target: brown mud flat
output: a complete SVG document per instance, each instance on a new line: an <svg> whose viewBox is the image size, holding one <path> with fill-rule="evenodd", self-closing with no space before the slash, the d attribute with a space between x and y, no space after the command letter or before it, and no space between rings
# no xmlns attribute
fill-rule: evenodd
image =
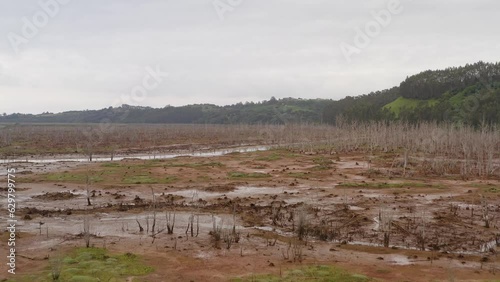
<svg viewBox="0 0 500 282"><path fill-rule="evenodd" d="M183 157L161 160L126 160L102 163L81 163L69 166L65 163L46 164L50 169L45 170L38 164L23 164L25 171L36 166L32 173L20 174L18 183L19 221L19 273L37 273L48 266L47 255L85 245L82 236L84 217L91 218L91 245L105 247L113 252L132 252L143 256L147 264L155 268L154 272L142 278L147 281L226 281L236 277L249 277L255 274L271 273L275 274L304 265L333 265L383 281L425 281L454 279L468 281L500 279L500 260L497 255L500 238L500 180L494 177L463 180L460 175L430 176L421 174L417 163L409 163L404 174L400 155L389 153L367 157L361 153L327 154L308 154L298 151L280 149L205 157ZM167 216L176 213L173 234L167 234ZM214 223L221 228L221 241L214 240ZM151 232L155 212L156 216L155 232ZM6 248L6 240L1 240L1 249ZM190 222L195 224L193 235L189 226ZM141 233L138 223L145 229ZM88 206L87 196L93 205Z"/></svg>

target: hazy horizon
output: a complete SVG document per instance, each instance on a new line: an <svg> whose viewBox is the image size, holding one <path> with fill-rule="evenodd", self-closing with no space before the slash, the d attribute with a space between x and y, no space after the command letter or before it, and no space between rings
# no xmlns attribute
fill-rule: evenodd
<svg viewBox="0 0 500 282"><path fill-rule="evenodd" d="M495 15L500 3L490 0L468 1L445 1L377 0L354 4L346 0L331 2L324 0L277 0L271 1L217 0L167 1L154 0L137 2L123 1L30 0L2 3L0 33L4 35L0 43L0 113L25 113L60 112L72 110L92 110L125 104L159 108L169 105L207 104L224 105L288 97L310 99L318 98L338 100L346 96L355 96L396 86L408 76L430 69L442 69L480 61L497 62L500 38L493 36L500 21Z"/></svg>

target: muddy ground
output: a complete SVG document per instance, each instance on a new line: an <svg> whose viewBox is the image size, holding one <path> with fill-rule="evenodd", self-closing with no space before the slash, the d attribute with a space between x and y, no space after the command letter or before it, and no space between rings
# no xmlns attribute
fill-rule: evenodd
<svg viewBox="0 0 500 282"><path fill-rule="evenodd" d="M255 274L280 272L305 265L333 265L383 281L479 280L500 279L500 260L497 255L500 238L500 181L496 179L464 179L458 175L432 176L420 174L417 158L404 172L401 163L401 156L395 153L365 154L313 154L290 150L274 149L266 151L236 152L218 156L179 157L166 159L127 159L111 162L10 163L9 167L17 167L18 239L18 273L36 273L48 267L47 257L85 244L82 237L84 217L90 218L93 246L106 248L113 252L131 252L142 255L155 271L142 279L146 281L226 281L236 277L250 277ZM167 234L167 216L176 216L172 234ZM6 250L6 240L1 240L0 249ZM220 241L214 234L218 227L221 235ZM3 263L0 278L7 272ZM188 225L191 221L194 226L192 234ZM154 232L152 226L156 214Z"/></svg>

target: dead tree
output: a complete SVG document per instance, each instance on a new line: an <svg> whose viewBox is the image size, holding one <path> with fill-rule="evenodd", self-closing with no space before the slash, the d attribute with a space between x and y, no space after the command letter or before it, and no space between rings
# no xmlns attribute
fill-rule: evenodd
<svg viewBox="0 0 500 282"><path fill-rule="evenodd" d="M343 207L345 211L349 210L349 203L346 190L347 189L343 189L342 202Z"/></svg>
<svg viewBox="0 0 500 282"><path fill-rule="evenodd" d="M222 235L223 242L225 243L225 246L228 251L231 247L234 241L234 238L232 232L228 231L230 230L225 230Z"/></svg>
<svg viewBox="0 0 500 282"><path fill-rule="evenodd" d="M142 232L144 231L144 229L140 223L137 217L136 220L136 221L139 227L139 231Z"/></svg>
<svg viewBox="0 0 500 282"><path fill-rule="evenodd" d="M151 235L150 235L153 239L151 244L154 244L157 235L164 232L165 230L165 228L161 229L157 230L159 231L154 232L153 231Z"/></svg>
<svg viewBox="0 0 500 282"><path fill-rule="evenodd" d="M290 258L290 251L292 247L292 243L291 240L290 240L287 245L286 251L285 253L285 248L282 248L282 256L284 260L289 260Z"/></svg>
<svg viewBox="0 0 500 282"><path fill-rule="evenodd" d="M418 248L423 251L425 251L426 237L426 223L425 214L423 211L421 218L421 224L419 230L418 228L416 232L417 242Z"/></svg>
<svg viewBox="0 0 500 282"><path fill-rule="evenodd" d="M292 240L292 245L291 243L292 249L293 259L294 263L295 261L302 262L303 256L303 245L301 241L299 240Z"/></svg>
<svg viewBox="0 0 500 282"><path fill-rule="evenodd" d="M89 161L92 162L93 158L93 146L91 141L89 140L86 145L86 153Z"/></svg>
<svg viewBox="0 0 500 282"><path fill-rule="evenodd" d="M222 230L224 223L222 219L220 223L217 223L217 220L214 215L212 215L213 227L212 231L210 233L214 242L214 247L216 248L220 248L220 243L222 236Z"/></svg>
<svg viewBox="0 0 500 282"><path fill-rule="evenodd" d="M151 232L153 233L155 232L156 220L156 206L155 195L152 187L151 186L152 197L152 201L153 215L153 219Z"/></svg>
<svg viewBox="0 0 500 282"><path fill-rule="evenodd" d="M482 215L482 218L484 222L486 228L490 228L490 225L492 218L491 214L489 212L489 205L485 197L483 196L481 196Z"/></svg>
<svg viewBox="0 0 500 282"><path fill-rule="evenodd" d="M393 216L391 212L387 210L383 210L379 212L379 229L383 234L383 243L384 247L389 247L390 242L391 230Z"/></svg>
<svg viewBox="0 0 500 282"><path fill-rule="evenodd" d="M190 215L188 219L188 223L187 228L185 234L187 235L190 230L190 232L191 237L198 237L199 233L199 215L195 215L194 213ZM196 218L196 236L194 227L195 223L195 216Z"/></svg>
<svg viewBox="0 0 500 282"><path fill-rule="evenodd" d="M271 205L271 214L272 222L273 226L278 226L279 222L280 222L282 217L281 210L282 206L280 202L279 206L275 205ZM234 219L234 216L233 217Z"/></svg>
<svg viewBox="0 0 500 282"><path fill-rule="evenodd" d="M83 233L83 237L85 242L86 248L89 248L90 246L90 239L91 235L90 230L90 220L88 216L86 215L83 220L83 229L84 227Z"/></svg>
<svg viewBox="0 0 500 282"><path fill-rule="evenodd" d="M406 175L407 166L408 162L408 156L409 154L408 149L405 148L404 153L404 158L403 169L403 173L402 174L404 178Z"/></svg>
<svg viewBox="0 0 500 282"><path fill-rule="evenodd" d="M175 223L175 219L176 215L175 210L172 212L167 211L165 215L166 215L167 233L168 234L173 234L174 227Z"/></svg>
<svg viewBox="0 0 500 282"><path fill-rule="evenodd" d="M56 255L56 256L49 259L50 263L51 270L51 274L53 281L59 281L59 280L61 273L63 264L63 260L60 256Z"/></svg>
<svg viewBox="0 0 500 282"><path fill-rule="evenodd" d="M191 237L195 237L194 225L195 217L196 219L196 237L198 237L199 233L199 215L192 212L188 219L188 223L187 228L185 234L187 235L189 230L190 231ZM194 190L192 197L191 203L197 210L198 206L198 192Z"/></svg>
<svg viewBox="0 0 500 282"><path fill-rule="evenodd" d="M297 236L299 240L303 240L304 238L307 234L307 214L305 208L306 207L301 207L296 213L298 218L297 227Z"/></svg>
<svg viewBox="0 0 500 282"><path fill-rule="evenodd" d="M87 206L91 206L92 205L90 199L90 191L91 179L89 175L89 171L87 171L86 178L86 190L87 202Z"/></svg>
<svg viewBox="0 0 500 282"><path fill-rule="evenodd" d="M113 145L111 146L110 159L112 161L113 161L115 154L116 147L117 146Z"/></svg>
<svg viewBox="0 0 500 282"><path fill-rule="evenodd" d="M186 236L186 238L188 237L188 233L190 228L191 228L191 237L195 237L193 236L194 234L193 228L194 224L194 216L192 213L188 218L188 222L187 227L185 232Z"/></svg>

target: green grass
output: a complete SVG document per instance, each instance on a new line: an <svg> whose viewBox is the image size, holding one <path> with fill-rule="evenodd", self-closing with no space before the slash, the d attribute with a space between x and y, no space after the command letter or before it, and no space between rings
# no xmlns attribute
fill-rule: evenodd
<svg viewBox="0 0 500 282"><path fill-rule="evenodd" d="M495 186L491 184L484 184L478 183L474 183L470 185L473 187L476 187L481 189L481 192L486 193L500 193L500 187Z"/></svg>
<svg viewBox="0 0 500 282"><path fill-rule="evenodd" d="M156 167L184 167L192 168L215 167L222 167L225 165L220 162L208 162L188 163L184 163L176 161L168 160L163 160L158 159L154 160L148 160L141 163L131 163L109 162L101 164L101 167L115 169L140 169Z"/></svg>
<svg viewBox="0 0 500 282"><path fill-rule="evenodd" d="M500 193L500 187L490 187L483 189L484 192L489 193Z"/></svg>
<svg viewBox="0 0 500 282"><path fill-rule="evenodd" d="M282 156L279 154L275 152L274 152L270 155L257 157L255 160L262 161L274 161L282 159Z"/></svg>
<svg viewBox="0 0 500 282"><path fill-rule="evenodd" d="M330 159L322 156L321 157L317 157L313 159L313 161L316 165L311 169L313 170L327 170L332 168L331 165L334 162Z"/></svg>
<svg viewBox="0 0 500 282"><path fill-rule="evenodd" d="M122 184L123 183L128 184L156 184L160 183L161 184L165 184L174 182L179 179L175 176L169 176L162 178L156 178L149 175L134 175L123 178Z"/></svg>
<svg viewBox="0 0 500 282"><path fill-rule="evenodd" d="M60 173L52 173L48 174L45 176L45 180L49 181L62 182L69 182L86 183L87 175L84 173L79 173L64 172ZM100 176L90 176L90 181L93 183L100 182L104 179Z"/></svg>
<svg viewBox="0 0 500 282"><path fill-rule="evenodd" d="M232 281L240 281L244 282L248 281L265 282L276 282L280 281L287 282L303 282L307 281L328 282L358 282L371 281L371 279L363 275L356 274L352 274L338 268L330 266L311 266L285 272L281 277L274 275L258 275L249 277L232 279Z"/></svg>
<svg viewBox="0 0 500 282"><path fill-rule="evenodd" d="M197 176L197 180L202 181L210 181L211 179L209 176L205 175L199 175L201 176Z"/></svg>
<svg viewBox="0 0 500 282"><path fill-rule="evenodd" d="M198 163L169 163L164 166L167 167L184 167L193 168L212 167L224 167L225 165L219 162L202 162Z"/></svg>
<svg viewBox="0 0 500 282"><path fill-rule="evenodd" d="M108 254L107 250L99 248L78 248L72 252L67 256L62 258L62 269L59 281L77 282L112 281L126 281L128 277L142 276L152 272L153 268L142 264L140 257L130 253L115 255ZM16 277L6 281L29 282L38 282L53 281L51 275L51 270L48 266L47 269L41 273L26 275L17 274Z"/></svg>
<svg viewBox="0 0 500 282"><path fill-rule="evenodd" d="M399 114L403 108L412 109L416 108L420 103L424 103L428 105L429 106L433 106L437 104L438 103L438 99L423 100L404 98L405 97L400 97L388 104L383 107L389 110L395 114L397 116L399 116Z"/></svg>
<svg viewBox="0 0 500 282"><path fill-rule="evenodd" d="M128 184L157 184L158 182L158 180L148 175L135 175L133 176L125 177L122 182Z"/></svg>
<svg viewBox="0 0 500 282"><path fill-rule="evenodd" d="M99 183L104 184L108 183L119 184L167 184L179 180L179 177L172 175L165 175L161 173L152 173L152 168L162 169L171 164L171 161L167 162L163 160L148 160L141 162L108 162L100 164L98 169L90 172L91 183ZM82 184L86 183L87 172L83 171L71 171L62 173L56 172L48 173L43 175L41 181L47 181L63 183L77 183ZM177 166L194 167L222 166L222 164L214 162L201 162L203 163L182 164Z"/></svg>
<svg viewBox="0 0 500 282"><path fill-rule="evenodd" d="M291 173L293 172L287 174L289 175L287 176L295 178L304 179L308 178L308 177L305 173L299 172Z"/></svg>
<svg viewBox="0 0 500 282"><path fill-rule="evenodd" d="M449 99L449 101L453 106L457 107L461 105L465 97L465 93L464 92L460 92Z"/></svg>
<svg viewBox="0 0 500 282"><path fill-rule="evenodd" d="M265 178L270 177L272 176L266 173L252 172L254 173L247 173L234 171L228 173L228 177L231 178L235 179L242 178Z"/></svg>
<svg viewBox="0 0 500 282"><path fill-rule="evenodd" d="M93 173L90 179L92 183L107 183L111 182L115 184L169 184L180 179L174 175L163 176L150 174L147 169L137 169L137 171L130 173L126 173L127 171L127 167L110 166L106 170ZM49 173L43 176L43 180L64 183L86 183L86 172L63 172L61 173ZM132 168L128 169L128 170L132 170Z"/></svg>

